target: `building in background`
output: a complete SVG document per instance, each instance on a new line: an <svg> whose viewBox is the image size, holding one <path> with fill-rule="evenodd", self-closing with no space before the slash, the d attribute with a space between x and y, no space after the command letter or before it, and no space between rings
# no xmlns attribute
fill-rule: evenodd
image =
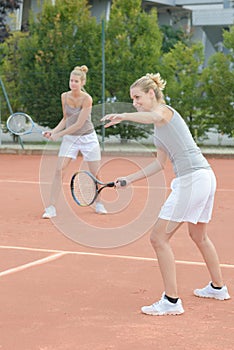
<svg viewBox="0 0 234 350"><path fill-rule="evenodd" d="M217 51L223 51L223 40L222 35L223 29L228 29L229 26L234 24L234 0L145 0L147 1L142 0L142 6L146 12L148 11L153 7L157 8L159 25L170 25L176 28L182 27L185 31L192 32L192 39L195 41L200 41L203 43L205 56L205 65L209 57ZM22 4L20 10L17 11L17 21L15 29L22 30L27 30L27 26L29 13L29 9L35 13L39 11L44 0L22 0ZM108 20L110 13L112 0L89 0L93 17L94 15L99 21L103 16Z"/></svg>
<svg viewBox="0 0 234 350"><path fill-rule="evenodd" d="M205 52L206 62L211 55L218 51L223 51L223 40L222 35L223 29L228 29L230 25L234 25L234 0L148 0L146 1L142 0L142 6L145 11L149 11L152 7L157 7L159 25L170 25L176 28L182 27L185 31L192 32L192 37L194 41L201 41L203 44ZM105 14L106 18L108 19L111 8L111 0L90 0L89 2L92 7L92 11L93 15L99 18Z"/></svg>

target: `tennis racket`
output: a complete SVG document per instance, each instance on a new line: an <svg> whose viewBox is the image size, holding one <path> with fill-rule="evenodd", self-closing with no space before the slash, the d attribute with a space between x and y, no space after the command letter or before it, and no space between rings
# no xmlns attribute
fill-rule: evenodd
<svg viewBox="0 0 234 350"><path fill-rule="evenodd" d="M84 207L92 205L97 198L100 193L103 189L108 187L112 187L112 188L116 186L115 182L112 182L104 183L95 178L90 172L84 170L76 172L73 176L70 183L70 187L72 195L73 198L78 205ZM126 186L126 182L127 181L123 180L120 182L121 186Z"/></svg>
<svg viewBox="0 0 234 350"><path fill-rule="evenodd" d="M41 133L43 136L44 132L44 131L36 127L34 122L30 116L24 113L20 112L16 112L9 116L7 120L7 124L6 124L9 131L14 134L20 136L28 134L35 132Z"/></svg>

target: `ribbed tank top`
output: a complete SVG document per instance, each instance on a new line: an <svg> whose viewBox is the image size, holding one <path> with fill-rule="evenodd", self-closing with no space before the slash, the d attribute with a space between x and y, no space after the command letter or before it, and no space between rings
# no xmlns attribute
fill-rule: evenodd
<svg viewBox="0 0 234 350"><path fill-rule="evenodd" d="M173 116L170 122L159 127L155 126L154 131L154 142L155 146L164 150L168 155L172 163L173 167L176 177L185 175L200 169L210 169L210 166L206 159L202 154L200 148L196 144L191 134L189 129L184 120L178 112L169 106L166 106L173 111Z"/></svg>
<svg viewBox="0 0 234 350"><path fill-rule="evenodd" d="M66 101L64 106L66 115L66 128L67 128L75 123L78 119L82 108L80 107L72 107L68 105ZM94 127L92 122L91 119L91 115L89 115L89 116L82 127L70 135L78 136L87 135L93 132L94 131Z"/></svg>

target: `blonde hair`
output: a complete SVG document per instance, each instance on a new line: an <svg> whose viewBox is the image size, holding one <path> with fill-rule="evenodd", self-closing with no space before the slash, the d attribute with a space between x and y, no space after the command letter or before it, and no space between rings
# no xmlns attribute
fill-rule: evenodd
<svg viewBox="0 0 234 350"><path fill-rule="evenodd" d="M81 65L83 66L77 66L72 70L71 74L74 75L79 76L83 82L84 79L86 82L86 74L88 71L88 67L85 65Z"/></svg>
<svg viewBox="0 0 234 350"><path fill-rule="evenodd" d="M158 102L160 102L165 103L163 91L166 85L166 81L161 78L160 73L152 74L154 73L148 73L144 76L143 76L137 80L131 85L130 89L135 87L139 87L144 93L148 93L150 89L153 89L156 98Z"/></svg>

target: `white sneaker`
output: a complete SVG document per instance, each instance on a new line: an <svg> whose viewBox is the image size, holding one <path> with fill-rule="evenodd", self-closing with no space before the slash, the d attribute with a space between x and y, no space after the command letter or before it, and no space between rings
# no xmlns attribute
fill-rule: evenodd
<svg viewBox="0 0 234 350"><path fill-rule="evenodd" d="M195 289L194 291L194 295L200 297L208 298L212 298L220 300L225 300L230 299L230 295L229 294L226 286L223 286L222 289L214 289L211 285L211 281L207 286L201 289Z"/></svg>
<svg viewBox="0 0 234 350"><path fill-rule="evenodd" d="M96 207L95 209L97 214L107 214L107 211L102 203L98 202L96 203Z"/></svg>
<svg viewBox="0 0 234 350"><path fill-rule="evenodd" d="M181 299L178 299L177 303L175 304L172 303L168 301L169 300L165 297L165 293L163 293L161 299L157 302L149 306L143 306L141 309L142 313L150 315L155 315L159 316L164 315L178 315L184 313L184 309L183 308Z"/></svg>
<svg viewBox="0 0 234 350"><path fill-rule="evenodd" d="M47 219L48 219L52 218L56 216L56 210L54 206L52 205L50 206L46 208L45 207L45 212L43 213L42 218Z"/></svg>

